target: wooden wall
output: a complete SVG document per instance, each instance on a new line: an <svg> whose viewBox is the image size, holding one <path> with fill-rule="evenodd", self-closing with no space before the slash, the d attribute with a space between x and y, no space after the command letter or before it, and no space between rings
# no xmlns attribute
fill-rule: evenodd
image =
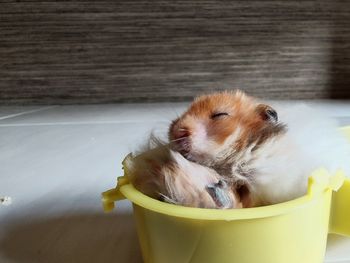
<svg viewBox="0 0 350 263"><path fill-rule="evenodd" d="M300 98L304 99L323 98L350 98L350 1L328 0L303 1L283 0L270 1L258 0L227 1L211 0L206 1L188 0L178 1L174 0L82 1L0 1L0 104L96 103L126 101L163 101L188 99L196 94L215 90L240 88L252 94L268 98Z"/></svg>

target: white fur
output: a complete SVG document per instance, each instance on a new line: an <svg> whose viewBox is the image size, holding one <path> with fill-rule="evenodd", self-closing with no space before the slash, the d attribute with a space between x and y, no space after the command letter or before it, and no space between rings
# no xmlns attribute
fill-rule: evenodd
<svg viewBox="0 0 350 263"><path fill-rule="evenodd" d="M348 175L350 171L350 156L349 143L338 129L335 121L325 117L321 112L316 111L305 105L297 105L292 107L279 109L275 108L279 115L280 122L287 124L288 130L286 134L271 140L258 150L256 154L257 159L254 163L254 168L257 172L252 183L253 187L252 194L254 198L267 204L283 202L300 196L305 194L309 175L316 169L320 167L324 167L332 173L339 169L343 169Z"/></svg>
<svg viewBox="0 0 350 263"><path fill-rule="evenodd" d="M168 145L165 144L153 137L152 136L148 143L140 153L134 156L130 155L125 161L124 164L129 178L132 183L138 190L151 197L156 198L162 197L164 201L175 204L192 207L215 208L226 209L224 208L241 207L236 198L235 194L229 187L226 191L227 198L231 202L220 205L216 203L214 199L207 190L208 186L217 184L222 177L214 170L210 168L190 161L186 159L178 152L169 149Z"/></svg>
<svg viewBox="0 0 350 263"><path fill-rule="evenodd" d="M224 158L227 153L227 148L230 148L239 137L241 132L241 128L239 125L234 131L225 141L222 145L219 144L215 141L207 137L206 131L206 127L201 124L197 124L195 127L193 136L191 137L192 141L191 140L192 147L191 151L190 156L193 156L194 161L199 163L203 165L207 165L210 166L211 160L216 159L220 159ZM201 130L198 134L197 129ZM200 120L197 121L200 123Z"/></svg>
<svg viewBox="0 0 350 263"><path fill-rule="evenodd" d="M219 146L213 141L209 140L204 127L198 122L197 133L194 137L192 154L194 158L190 155L185 158L179 153L170 150L159 142L155 143L141 155L133 159L128 166L131 174L131 180L136 181L139 177L139 190L153 197L159 193L166 197L166 201L189 206L198 206L204 200L208 200L204 207L216 207L205 189L207 185L217 181L219 177L236 176L235 180L245 181L250 187L250 192L253 206L267 204L272 204L290 200L305 194L309 175L318 168L323 167L333 173L338 169L343 169L349 176L350 172L350 144L340 132L335 121L326 117L323 113L301 104L288 107L274 107L278 114L279 122L287 124L287 133L274 136L253 152L253 145L234 156L235 161L233 165L228 162L228 170L233 169L227 174L222 174L220 168L212 165L212 160L225 160L228 154L232 153L232 146L240 135L242 127L236 129L223 145ZM162 185L162 181L149 162L145 161L151 159L163 167L161 178L163 177L166 185ZM177 171L166 169L170 162L177 167ZM244 170L248 176L238 172L236 170ZM201 165L208 165L213 167L216 171Z"/></svg>
<svg viewBox="0 0 350 263"><path fill-rule="evenodd" d="M200 191L204 191L207 186L209 185L217 182L219 178L219 175L213 170L209 168L190 161L189 161L183 157L180 153L173 151L170 150L170 154L173 161L176 165L183 173L189 177L189 181L191 181L191 184L195 185Z"/></svg>
<svg viewBox="0 0 350 263"><path fill-rule="evenodd" d="M195 119L195 124L193 128L193 132L192 141L191 143L193 148L195 149L199 152L210 152L210 151L213 146L211 143L208 143L208 140L206 128L200 121L200 120Z"/></svg>

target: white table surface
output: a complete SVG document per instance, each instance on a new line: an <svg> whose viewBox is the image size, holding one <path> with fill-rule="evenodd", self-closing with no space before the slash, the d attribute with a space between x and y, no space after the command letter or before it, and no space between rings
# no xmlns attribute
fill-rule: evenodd
<svg viewBox="0 0 350 263"><path fill-rule="evenodd" d="M117 211L109 214L103 214L100 199L100 193L115 186L116 176L122 175L121 162L124 156L139 145L152 129L158 135L165 134L170 121L186 107L187 103L161 103L157 104L126 104L51 106L47 107L33 106L0 107L0 196L10 196L14 202L8 206L0 206L0 263L55 262L108 262L131 263L142 262L133 220L131 207L129 201L120 201ZM330 235L325 262L350 262L350 238ZM350 124L350 102L340 102L318 101L312 103L314 107L321 108L328 114L339 119L341 125Z"/></svg>

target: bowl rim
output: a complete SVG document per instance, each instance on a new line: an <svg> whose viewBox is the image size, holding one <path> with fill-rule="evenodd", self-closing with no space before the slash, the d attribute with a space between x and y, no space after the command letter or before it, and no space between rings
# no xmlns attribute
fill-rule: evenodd
<svg viewBox="0 0 350 263"><path fill-rule="evenodd" d="M299 210L305 207L310 206L318 201L327 194L331 193L332 189L327 189L318 195L314 195L311 190L305 195L301 197L288 201L272 205L251 208L237 209L226 209L222 210L202 208L195 208L166 203L152 198L145 195L139 191L131 184L127 184L120 187L120 192L129 200L134 204L148 210L170 216L178 217L197 220L222 220L226 221L248 219L263 218L286 214L296 210Z"/></svg>

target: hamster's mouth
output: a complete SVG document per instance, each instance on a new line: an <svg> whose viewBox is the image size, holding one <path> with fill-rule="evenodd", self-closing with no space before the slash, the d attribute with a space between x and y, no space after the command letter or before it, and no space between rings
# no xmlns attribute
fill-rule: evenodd
<svg viewBox="0 0 350 263"><path fill-rule="evenodd" d="M212 161L212 160L208 154L204 153L197 149L193 143L191 136L185 136L187 137L183 137L170 141L170 148L175 151L179 153L185 158L190 161L193 162L209 167Z"/></svg>
<svg viewBox="0 0 350 263"><path fill-rule="evenodd" d="M191 151L191 142L190 138L186 136L186 137L177 138L177 139L171 141L170 143L170 147L174 150L178 152L184 156L186 159L186 155L188 155Z"/></svg>
<svg viewBox="0 0 350 263"><path fill-rule="evenodd" d="M181 140L177 139L176 141L172 141L170 144L170 148L175 151L179 152L183 157L192 162L199 163L200 163L201 159L193 150L191 139L188 137L183 137L185 138L181 138Z"/></svg>

